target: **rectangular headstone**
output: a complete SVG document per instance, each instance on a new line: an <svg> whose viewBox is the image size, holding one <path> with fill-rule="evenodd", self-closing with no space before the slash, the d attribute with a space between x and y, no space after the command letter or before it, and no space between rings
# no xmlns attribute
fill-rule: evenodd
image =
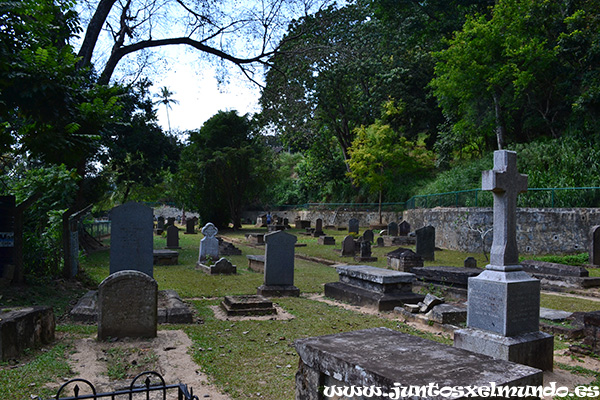
<svg viewBox="0 0 600 400"><path fill-rule="evenodd" d="M359 230L359 223L358 219L354 218L351 218L348 223L348 232L350 233L354 233L358 234Z"/></svg>
<svg viewBox="0 0 600 400"><path fill-rule="evenodd" d="M353 237L349 235L343 239L342 244L341 256L352 256L352 258L355 254L355 242Z"/></svg>
<svg viewBox="0 0 600 400"><path fill-rule="evenodd" d="M195 226L196 220L192 218L190 218L186 220L186 229L185 234L195 234Z"/></svg>
<svg viewBox="0 0 600 400"><path fill-rule="evenodd" d="M273 296L298 296L299 292L298 288L294 286L294 264L296 236L290 234L283 231L278 231L264 235L265 245L264 284L258 290L258 295Z"/></svg>
<svg viewBox="0 0 600 400"><path fill-rule="evenodd" d="M590 265L596 266L600 266L600 226L593 226L590 230L589 258Z"/></svg>
<svg viewBox="0 0 600 400"><path fill-rule="evenodd" d="M387 227L388 235L391 236L398 236L398 224L395 222L390 222Z"/></svg>
<svg viewBox="0 0 600 400"><path fill-rule="evenodd" d="M435 228L432 226L426 226L415 231L416 237L416 254L420 255L424 260L434 261L435 255Z"/></svg>
<svg viewBox="0 0 600 400"><path fill-rule="evenodd" d="M398 234L401 236L406 236L410 233L410 229L411 229L410 225L407 221L403 221L399 224L398 229Z"/></svg>
<svg viewBox="0 0 600 400"><path fill-rule="evenodd" d="M363 241L369 242L370 243L374 243L374 235L373 230L368 229L363 232Z"/></svg>
<svg viewBox="0 0 600 400"><path fill-rule="evenodd" d="M178 229L175 225L171 225L167 227L167 239L166 248L171 249L176 249L180 248L179 243L179 227Z"/></svg>
<svg viewBox="0 0 600 400"><path fill-rule="evenodd" d="M111 229L110 254L110 274L125 270L133 270L142 272L151 277L153 276L153 213L151 208L142 204L133 202L129 202L114 208L110 211Z"/></svg>

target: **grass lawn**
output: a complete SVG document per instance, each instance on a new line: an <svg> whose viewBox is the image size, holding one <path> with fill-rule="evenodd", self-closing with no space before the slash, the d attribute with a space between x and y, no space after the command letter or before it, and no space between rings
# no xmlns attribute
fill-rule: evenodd
<svg viewBox="0 0 600 400"><path fill-rule="evenodd" d="M183 329L193 341L192 357L213 382L235 399L249 399L256 398L276 400L294 399L294 380L298 359L293 344L295 339L361 329L383 326L450 344L449 340L441 336L422 333L392 318L363 314L303 297L273 299L295 318L288 321L222 321L215 318L210 307L218 305L224 295L254 294L263 281L263 275L247 270L247 254L264 254L264 247L252 247L246 244L244 234L252 232L266 232L265 228L259 229L246 225L242 231L220 233L237 241L236 246L242 250L242 255L226 257L239 268L236 276L209 276L195 269L201 235L180 235L179 266L155 266L154 275L160 290L173 289L196 308L202 324L163 326L158 329ZM45 383L58 382L72 375L65 361L70 350L73 338L96 333L96 327L65 324L59 317L57 330L62 339L42 350L30 351L17 361L0 365L0 398L29 398L29 394L39 394L46 398L55 393L43 388ZM81 286L59 281L50 284L39 282L24 291L20 288L3 292L2 307L20 305L53 304L56 316L61 316L75 300L85 291ZM295 283L303 294L323 293L323 284L339 280L335 268L319 263L295 259ZM352 258L340 257L333 249L339 249L346 232L326 230L326 234L336 237L336 246L317 245L317 238L300 235L298 230L293 229L289 232L298 236L298 242L308 246L295 248L297 254L326 259L342 263L353 263ZM109 275L109 251L102 251L86 256L82 263L88 283L96 285ZM542 306L570 311L588 311L600 308L600 303L565 296L542 294ZM462 266L465 257L474 256L481 268L487 263L483 255L444 250L436 252L436 260L424 265L447 265ZM386 267L387 261L384 255L396 247L373 248L373 254L380 259L368 265ZM154 237L154 249L163 248L166 244L166 237ZM565 348L566 344L557 340L556 348Z"/></svg>

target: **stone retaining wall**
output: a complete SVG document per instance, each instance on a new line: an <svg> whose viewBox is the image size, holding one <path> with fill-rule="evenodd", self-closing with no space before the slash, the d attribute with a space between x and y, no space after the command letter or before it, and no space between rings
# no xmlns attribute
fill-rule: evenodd
<svg viewBox="0 0 600 400"><path fill-rule="evenodd" d="M379 223L379 214L377 210L373 211L331 210L290 210L288 211L272 211L271 214L284 218L288 218L293 227L294 221L298 215L303 220L309 220L313 222L312 226L314 226L316 219L321 218L323 221L323 226L330 225L334 225L348 228L348 221L352 218L359 219L359 227L369 227L370 225ZM402 219L402 212L382 212L382 217L383 225L393 221L398 222ZM266 211L247 211L242 214L242 219L247 219L251 221L256 222L257 217L266 213Z"/></svg>

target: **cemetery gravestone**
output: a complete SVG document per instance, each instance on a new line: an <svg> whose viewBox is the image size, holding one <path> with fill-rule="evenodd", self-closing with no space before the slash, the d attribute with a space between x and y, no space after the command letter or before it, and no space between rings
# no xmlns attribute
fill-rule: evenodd
<svg viewBox="0 0 600 400"><path fill-rule="evenodd" d="M147 338L154 338L157 334L157 327L158 287L157 282L146 274L131 270L124 270L112 274L101 283L98 288L98 340L105 340L112 338L136 337Z"/></svg>
<svg viewBox="0 0 600 400"><path fill-rule="evenodd" d="M398 228L398 232L399 236L407 236L410 232L410 225L407 221L403 221L399 224Z"/></svg>
<svg viewBox="0 0 600 400"><path fill-rule="evenodd" d="M221 274L226 275L237 274L237 267L230 262L230 261L225 258L220 258L220 259L213 264L212 262L210 265L204 264L198 264L197 267L207 274L212 275Z"/></svg>
<svg viewBox="0 0 600 400"><path fill-rule="evenodd" d="M368 229L364 231L363 236L363 241L370 242L368 243L373 243L374 241L374 234L372 230Z"/></svg>
<svg viewBox="0 0 600 400"><path fill-rule="evenodd" d="M133 270L142 272L151 277L153 276L153 213L151 208L139 203L129 202L114 208L110 211L111 229L110 252L110 274L125 270Z"/></svg>
<svg viewBox="0 0 600 400"><path fill-rule="evenodd" d="M296 236L289 234L284 231L278 231L265 235L265 245L264 284L258 288L257 294L269 297L272 296L291 296L295 297L299 296L299 289L294 286L294 246L297 240Z"/></svg>
<svg viewBox="0 0 600 400"><path fill-rule="evenodd" d="M360 253L358 256L354 256L356 261L365 262L372 262L377 261L377 257L373 257L372 254L371 246L371 242L364 240L360 242Z"/></svg>
<svg viewBox="0 0 600 400"><path fill-rule="evenodd" d="M323 235L318 237L318 244L325 245L335 245L335 238L332 236L327 236Z"/></svg>
<svg viewBox="0 0 600 400"><path fill-rule="evenodd" d="M196 233L195 228L196 220L192 218L186 220L186 229L185 234L194 234Z"/></svg>
<svg viewBox="0 0 600 400"><path fill-rule="evenodd" d="M468 302L467 329L456 331L454 346L545 370L553 370L553 336L539 331L540 291L540 282L524 272L519 264L516 236L516 206L518 194L527 190L527 176L519 174L517 170L517 159L515 151L494 151L494 169L482 173L482 189L492 191L494 198L493 242L490 254L490 263L481 274L468 280Z"/></svg>
<svg viewBox="0 0 600 400"><path fill-rule="evenodd" d="M377 238L377 247L383 247L385 246L385 242L383 236L382 238L381 236Z"/></svg>
<svg viewBox="0 0 600 400"><path fill-rule="evenodd" d="M359 223L358 219L354 218L351 218L348 223L348 232L350 233L354 233L358 234L359 230Z"/></svg>
<svg viewBox="0 0 600 400"><path fill-rule="evenodd" d="M477 268L477 260L473 257L467 257L464 261L464 267L467 268Z"/></svg>
<svg viewBox="0 0 600 400"><path fill-rule="evenodd" d="M388 235L391 236L398 236L398 224L395 222L390 222L387 227Z"/></svg>
<svg viewBox="0 0 600 400"><path fill-rule="evenodd" d="M168 216L167 221L165 226L173 226L175 223L175 217L169 217Z"/></svg>
<svg viewBox="0 0 600 400"><path fill-rule="evenodd" d="M435 228L432 226L426 226L415 231L416 237L416 253L422 257L425 260L433 261L435 252Z"/></svg>
<svg viewBox="0 0 600 400"><path fill-rule="evenodd" d="M355 254L355 243L353 237L348 235L343 240L342 245L341 256L354 256Z"/></svg>
<svg viewBox="0 0 600 400"><path fill-rule="evenodd" d="M198 264L202 264L207 260L215 261L219 259L219 242L216 236L218 230L215 225L209 222L203 227L201 231L204 236L200 243Z"/></svg>
<svg viewBox="0 0 600 400"><path fill-rule="evenodd" d="M159 216L157 219L157 223L156 232L157 235L161 235L165 228L165 220L163 216Z"/></svg>
<svg viewBox="0 0 600 400"><path fill-rule="evenodd" d="M323 220L320 218L319 217L316 221L315 225L315 229L313 233L313 237L318 237L324 235L323 228Z"/></svg>
<svg viewBox="0 0 600 400"><path fill-rule="evenodd" d="M167 227L167 241L166 248L169 249L177 249L181 248L179 245L179 230L176 226L172 225L171 225Z"/></svg>
<svg viewBox="0 0 600 400"><path fill-rule="evenodd" d="M600 226L593 226L590 230L590 234L589 257L589 264L595 267L600 266Z"/></svg>

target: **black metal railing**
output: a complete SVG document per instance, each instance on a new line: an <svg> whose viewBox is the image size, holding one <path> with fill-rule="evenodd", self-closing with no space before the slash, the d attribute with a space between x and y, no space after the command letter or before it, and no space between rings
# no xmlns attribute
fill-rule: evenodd
<svg viewBox="0 0 600 400"><path fill-rule="evenodd" d="M65 383L59 388L57 393L53 400L73 400L96 399L108 398L113 399L122 398L135 399L132 396L141 394L146 400L157 399L156 394L163 400L167 400L167 393L177 395L177 400L200 400L197 396L193 395L193 390L188 390L188 386L182 383L176 384L166 385L164 379L159 373L152 371L146 371L136 376L132 381L129 388L112 392L98 393L93 384L86 380L80 378L72 379ZM72 386L73 396L65 397L61 397L62 392L66 390ZM83 394L81 385L86 385L91 393ZM135 384L145 376L146 378L142 384ZM158 380L153 383L152 377ZM151 393L154 394L151 398Z"/></svg>

